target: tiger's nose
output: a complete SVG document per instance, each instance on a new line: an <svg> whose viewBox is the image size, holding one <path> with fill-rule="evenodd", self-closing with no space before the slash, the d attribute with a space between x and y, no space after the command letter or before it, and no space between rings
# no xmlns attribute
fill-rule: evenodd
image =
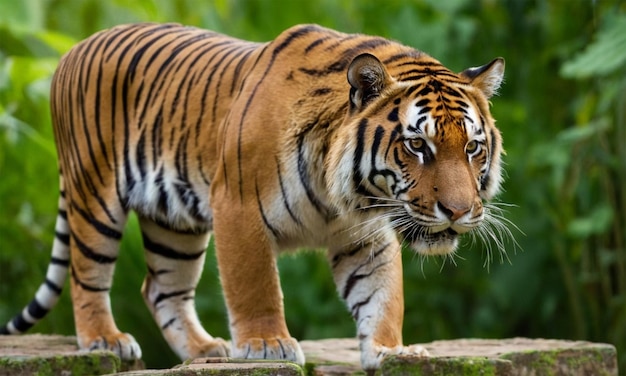
<svg viewBox="0 0 626 376"><path fill-rule="evenodd" d="M457 220L470 211L472 207L467 205L449 204L444 204L438 200L437 206L441 212L442 212L453 222Z"/></svg>

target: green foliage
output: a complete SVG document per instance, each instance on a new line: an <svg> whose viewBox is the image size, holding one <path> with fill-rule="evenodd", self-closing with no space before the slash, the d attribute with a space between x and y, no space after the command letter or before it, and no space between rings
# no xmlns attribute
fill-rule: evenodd
<svg viewBox="0 0 626 376"><path fill-rule="evenodd" d="M26 304L43 278L53 236L58 190L56 156L50 122L48 95L50 78L61 55L79 40L100 29L131 21L177 22L200 26L251 40L268 40L295 23L315 22L344 31L379 35L397 40L432 54L454 70L480 65L499 55L507 59L506 83L499 97L492 99L494 115L505 138L507 179L500 200L515 205L505 215L525 233L515 232L522 251L515 254L514 242L505 243L511 262L484 266L486 245L466 241L455 266L435 258L421 259L405 251L405 343L460 337L499 337L522 336L584 339L614 343L622 353L626 346L626 109L626 8L621 1L493 1L389 0L339 1L218 0L214 1L174 0L101 1L97 0L0 0L0 212L0 322L8 319ZM281 258L280 265L289 328L295 337L305 339L354 335L354 324L336 294L323 252L310 252ZM153 367L176 364L138 292L145 274L140 237L133 217L125 233L112 296L113 307L120 329L132 332L143 346L146 363ZM204 325L213 335L228 337L227 320L214 257L211 251L197 295L197 307ZM68 292L54 311L34 330L71 335L74 329Z"/></svg>

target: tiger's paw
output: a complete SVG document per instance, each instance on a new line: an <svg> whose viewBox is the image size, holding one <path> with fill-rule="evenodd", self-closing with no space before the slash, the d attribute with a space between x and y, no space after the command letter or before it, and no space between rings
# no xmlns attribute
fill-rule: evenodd
<svg viewBox="0 0 626 376"><path fill-rule="evenodd" d="M213 338L211 341L200 344L196 348L191 349L190 354L190 358L213 357L230 357L230 346L226 341L221 338Z"/></svg>
<svg viewBox="0 0 626 376"><path fill-rule="evenodd" d="M430 355L426 349L420 345L416 345L388 347L380 345L371 345L369 346L363 346L361 353L361 361L363 369L368 370L379 368L382 362L387 356L394 355L410 355L422 357L429 357Z"/></svg>
<svg viewBox="0 0 626 376"><path fill-rule="evenodd" d="M79 345L82 349L87 351L106 350L113 352L123 360L133 360L140 359L142 355L141 349L139 345L132 335L120 332L120 333L109 335L96 337L90 341L79 341Z"/></svg>
<svg viewBox="0 0 626 376"><path fill-rule="evenodd" d="M303 366L305 361L304 355L298 342L293 338L250 338L237 344L233 344L233 358L258 359L289 360Z"/></svg>

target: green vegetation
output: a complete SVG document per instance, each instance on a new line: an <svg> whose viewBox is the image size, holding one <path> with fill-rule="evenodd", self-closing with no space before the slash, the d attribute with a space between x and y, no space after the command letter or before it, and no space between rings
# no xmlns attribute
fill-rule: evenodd
<svg viewBox="0 0 626 376"><path fill-rule="evenodd" d="M79 40L100 29L121 23L140 21L172 21L204 27L251 40L269 40L294 23L313 22L344 31L379 35L398 40L431 54L456 71L486 63L498 55L507 58L506 82L499 97L493 98L493 112L505 139L507 174L501 199L508 217L521 231L513 229L519 248L511 240L503 243L508 251L502 262L498 256L485 267L487 245L467 240L454 265L435 258L421 259L405 251L406 343L461 337L503 337L518 336L583 339L613 343L623 355L626 345L626 3L618 0L507 0L398 0L378 1L218 0L214 1L170 0L101 1L97 0L0 0L0 265L0 321L7 320L27 303L43 278L52 241L58 191L56 156L52 135L48 103L49 80L62 53ZM355 327L337 296L322 253L309 253L280 260L289 328L294 336L302 339L353 336ZM132 220L125 234L111 301L120 329L132 332L142 346L149 367L165 367L179 362L166 345L144 305L139 291L145 270L137 224ZM214 335L228 337L227 322L214 259L211 253L197 296L198 311L206 328ZM74 329L68 291L54 311L33 330L71 335ZM622 355L621 368L626 368L626 360Z"/></svg>

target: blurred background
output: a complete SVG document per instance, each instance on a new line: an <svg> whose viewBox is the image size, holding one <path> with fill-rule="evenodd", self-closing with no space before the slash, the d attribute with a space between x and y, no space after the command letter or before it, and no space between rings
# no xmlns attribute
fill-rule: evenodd
<svg viewBox="0 0 626 376"><path fill-rule="evenodd" d="M455 71L483 64L500 55L506 59L506 81L498 97L492 98L492 111L503 134L506 151L506 183L498 201L509 204L504 215L520 229L510 226L518 245L506 239L507 256L487 262L487 245L466 239L455 265L436 258L423 259L404 251L406 309L404 331L406 344L463 337L500 338L519 336L600 341L617 345L622 370L626 368L626 65L626 2L606 0L385 0L321 0L317 1L223 0L209 1L175 0L102 1L98 0L0 0L0 321L5 322L28 303L44 276L54 233L58 190L56 157L48 105L50 79L61 55L78 41L103 28L136 21L175 22L203 27L254 41L270 41L285 28L298 23L316 23L346 32L373 34L391 38L431 54ZM335 292L327 263L318 251L280 259L288 325L294 338L307 339L355 336L354 324ZM120 329L134 333L142 347L148 367L169 367L179 362L163 340L139 293L146 270L137 225L132 219L125 234L112 293L113 309ZM203 324L211 334L228 338L227 321L214 258L211 251L197 295L197 307ZM68 288L58 306L32 332L75 334Z"/></svg>

